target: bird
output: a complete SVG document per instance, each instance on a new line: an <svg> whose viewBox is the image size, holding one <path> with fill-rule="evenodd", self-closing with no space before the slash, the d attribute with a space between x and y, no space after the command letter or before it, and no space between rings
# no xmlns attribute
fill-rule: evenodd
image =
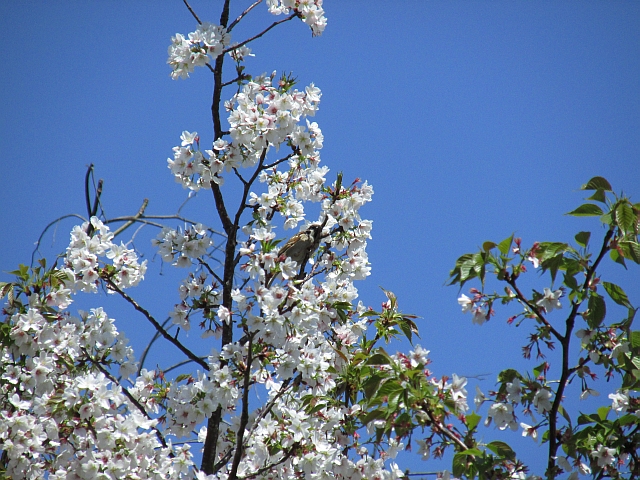
<svg viewBox="0 0 640 480"><path fill-rule="evenodd" d="M290 258L300 265L310 258L318 247L322 238L321 234L322 228L322 224L311 224L304 230L291 237L278 251L278 257L283 255Z"/></svg>

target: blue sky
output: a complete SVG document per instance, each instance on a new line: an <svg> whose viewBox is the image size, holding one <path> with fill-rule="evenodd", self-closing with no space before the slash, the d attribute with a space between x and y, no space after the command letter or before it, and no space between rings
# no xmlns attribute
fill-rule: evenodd
<svg viewBox="0 0 640 480"><path fill-rule="evenodd" d="M505 327L510 312L502 311L488 324L479 328L459 312L456 288L443 286L457 257L477 249L485 240L501 240L515 232L526 245L543 240L570 241L580 229L603 233L596 220L563 216L582 202L579 186L595 175L606 176L615 188L640 202L640 2L443 2L325 1L329 24L322 37L312 38L306 25L290 21L252 46L257 56L246 64L248 72L292 71L303 85L314 82L324 93L316 119L325 134L322 162L348 179L363 178L375 187L374 201L361 212L375 223L368 251L374 274L359 286L362 300L376 308L384 300L379 285L398 294L402 310L420 315L421 345L431 350L436 374L487 375L486 391L502 367L522 364L519 351L528 330ZM85 213L83 183L87 164L95 163L96 177L105 179L103 201L108 217L136 213L144 197L151 199L147 213L173 213L187 194L174 182L165 164L182 130L199 131L204 144L211 141L210 102L211 76L201 68L188 81L171 81L165 55L172 34L194 31L195 23L181 1L163 2L1 2L0 29L5 61L0 83L0 200L0 269L4 272L30 260L34 242L48 222L67 213ZM158 276L159 260L148 253L155 266L137 295L154 303L160 317L172 307L175 284L161 287L172 275ZM640 285L637 265L628 270L607 267L608 279L625 287L633 304L640 305ZM142 345L148 333L129 309L112 311L136 347ZM189 216L215 227L212 198L203 191L184 210ZM44 254L64 250L73 221L68 220L45 236ZM263 7L232 35L237 42L274 20ZM219 2L198 1L192 4L202 19L217 22ZM146 250L156 231L140 231L135 245ZM546 276L537 282L538 291L550 284ZM167 288L167 302L157 295L161 288Z"/></svg>

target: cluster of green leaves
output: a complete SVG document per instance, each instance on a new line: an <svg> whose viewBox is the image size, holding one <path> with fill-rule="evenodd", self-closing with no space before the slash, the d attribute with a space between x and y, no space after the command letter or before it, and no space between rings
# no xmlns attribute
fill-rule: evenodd
<svg viewBox="0 0 640 480"><path fill-rule="evenodd" d="M412 344L419 331L415 323L416 316L400 312L396 296L392 292L384 291L387 298L381 311L369 310L360 314L374 326L375 335L371 338L363 337L358 345L353 346L351 356L345 368L340 371L335 393L326 399L308 398L307 403L310 412L340 398L343 405L355 407L354 414L343 427L346 435L358 434L359 441L352 446L365 445L373 448L373 452L382 455L386 445L390 440L410 446L415 437L426 444L434 457L442 457L449 448L454 448L454 475L470 474L483 478L508 478L516 471L521 471L524 467L516 461L514 452L506 443L498 441L483 444L475 440L476 428L482 417L475 414L465 416L455 398L454 387L447 377L437 380L428 369L428 362L419 354L390 353L381 345L404 335ZM346 304L341 306L340 315L354 314ZM463 428L453 426L454 421ZM372 435L364 435L367 430Z"/></svg>
<svg viewBox="0 0 640 480"><path fill-rule="evenodd" d="M573 423L564 402L567 386L575 379L580 379L583 395L588 396L590 392L589 381L596 376L590 368L602 368L607 379L618 379L620 391L631 392L640 390L640 331L631 329L636 311L622 287L599 277L598 269L606 256L626 268L626 261L640 263L640 245L637 240L640 227L640 205L623 195L615 195L608 181L601 177L595 177L582 186L582 190L593 192L587 202L567 214L573 216L597 216L605 228L602 242L594 245L591 232L581 231L574 236L575 244L560 242L540 242L525 250L513 235L498 243L485 242L479 252L461 255L450 273L450 283L462 286L468 281L478 279L482 290L474 290L474 304L485 309L488 317L493 314L493 305L498 301L503 304L518 302L523 310L509 321L521 317L520 325L526 320L533 320L529 344L522 348L527 359L534 347L545 361L524 375L510 369L502 372L498 377L499 387L494 394L494 401L507 402L506 385L516 377L522 381L522 396L513 406L519 405L525 412L532 409L535 393L543 387L554 393L552 409L542 412L543 420L535 426L543 431L542 439L550 445L547 475L551 479L561 471L556 462L560 447L569 460L589 464L595 475L606 475L617 478L624 469L633 472L639 469L637 436L640 429L640 420L637 415L627 414L613 421L606 419L610 406L603 407L596 415L580 415L577 423ZM552 287L561 278L561 284L556 292L569 307L563 323L551 319L546 309L545 295L554 294L547 288L544 294L534 289L527 295L521 290L519 279L527 271L528 261L539 267L541 275L549 275ZM593 453L600 444L615 449L619 463L604 465L598 463ZM607 300L626 308L626 315L616 321L607 320ZM504 285L504 293L485 291L489 274ZM570 346L577 333L582 340L582 348L578 354ZM553 365L560 377L552 381L546 379L546 375ZM561 345L554 364L550 358L557 344ZM628 412L636 412L638 407L630 406ZM457 472L471 476L471 470L461 471ZM604 293L598 292L598 286L603 286Z"/></svg>

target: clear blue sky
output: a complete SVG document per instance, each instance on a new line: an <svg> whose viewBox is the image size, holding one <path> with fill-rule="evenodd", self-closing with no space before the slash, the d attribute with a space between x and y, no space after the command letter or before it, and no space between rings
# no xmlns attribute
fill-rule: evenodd
<svg viewBox="0 0 640 480"><path fill-rule="evenodd" d="M326 137L321 159L334 172L343 171L346 179L361 177L375 186L374 201L361 212L374 221L373 239L368 249L374 274L359 286L363 302L377 307L383 299L379 285L396 293L404 310L420 315L421 344L432 351L435 373L488 374L487 391L499 370L519 361L526 330L505 327L506 310L482 328L473 325L457 306L458 289L443 286L458 255L475 250L485 240L501 240L514 232L528 245L537 240L569 241L578 230L601 232L597 221L563 216L583 200L578 187L597 174L640 201L640 2L509 2L325 1L329 23L323 37L312 38L306 25L291 21L252 46L257 56L246 64L249 72L293 71L303 85L313 82L323 90L321 109L316 118ZM180 0L124 2L1 2L0 32L5 60L0 82L0 200L0 268L3 272L30 261L33 243L48 222L72 211L85 215L83 180L88 163L96 164L96 176L105 180L103 200L108 217L136 213L144 197L151 199L147 213L173 213L187 195L171 178L165 163L182 130L199 131L204 143L211 141L210 103L211 77L201 68L187 81L170 81L166 50L172 35L193 31L196 24ZM168 300L159 295L157 267L135 294L154 303L155 312L160 318L173 306L175 282L168 287ZM640 270L632 265L629 272L613 267L611 280L626 287L633 304L640 305ZM185 209L189 216L215 227L212 199L204 191ZM135 335L142 320L125 309L110 311L138 348L145 341ZM64 221L55 234L45 235L46 254L64 250L73 221ZM236 42L276 18L260 12L232 35ZM199 1L192 4L203 20L217 21L220 2ZM141 232L137 245L145 249L156 232ZM539 289L549 285L546 278L537 283Z"/></svg>

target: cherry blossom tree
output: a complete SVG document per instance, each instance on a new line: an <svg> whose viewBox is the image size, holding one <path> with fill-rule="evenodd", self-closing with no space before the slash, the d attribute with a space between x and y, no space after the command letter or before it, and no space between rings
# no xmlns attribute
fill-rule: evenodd
<svg viewBox="0 0 640 480"><path fill-rule="evenodd" d="M419 345L415 316L401 313L395 295L387 291L379 312L358 302L357 282L366 279L370 270L366 249L372 225L359 211L372 200L373 189L366 181L348 180L321 164L322 130L312 119L323 94L316 85L299 86L292 74L248 74L244 63L254 42L284 22L302 19L316 37L327 25L321 0L267 0L266 7L280 18L252 37L233 43L233 28L263 2L256 1L232 18L230 0L224 1L218 25L202 21L185 1L198 26L193 32L171 38L168 62L172 79L187 79L200 67L212 75L212 146L201 146L198 132L183 131L168 163L170 174L187 191L210 190L218 225L207 226L197 220L146 216L144 207L128 218L110 219L99 216L101 185L92 193L87 180L87 220L73 228L66 252L52 264L43 259L33 268L19 266L13 282L0 284L6 303L0 333L0 472L4 478L92 479L99 478L298 479L398 479L421 474L398 466L397 453L412 448L425 460L449 455L452 470L436 474L443 478L534 478L507 442L480 440L481 411L486 410L484 423L515 430L548 445L547 476L590 474L599 478L638 474L638 397L640 333L631 329L635 310L621 287L600 278L597 270L607 257L620 264L640 263L638 233L640 206L617 194L603 177L592 178L582 189L595 192L572 216L598 216L605 227L603 238L579 231L574 243L540 242L526 249L519 238L485 243L480 252L461 256L451 273L451 284L481 283L457 301L478 325L493 317L495 304L517 304L523 310L508 320L532 328L524 353L544 360L529 372L501 371L496 391L477 392L474 412L470 409L465 377L433 374L427 350ZM185 271L174 307L162 320L135 298L135 287L144 280L148 264L129 243L115 241L135 222L159 227L153 246L165 263ZM80 295L106 293L128 305L155 330L154 340L181 358L178 362L151 369L145 363L147 351L136 354L104 307L73 313L73 301ZM590 414L570 412L565 401L573 381L581 384L579 396L593 395L591 379L597 369L619 385L598 411ZM526 294L521 282L528 268L542 272L552 283ZM626 308L626 318L605 322L607 300ZM388 353L388 342L403 335L412 343L409 352ZM505 284L504 293L491 292L486 284L492 279Z"/></svg>

